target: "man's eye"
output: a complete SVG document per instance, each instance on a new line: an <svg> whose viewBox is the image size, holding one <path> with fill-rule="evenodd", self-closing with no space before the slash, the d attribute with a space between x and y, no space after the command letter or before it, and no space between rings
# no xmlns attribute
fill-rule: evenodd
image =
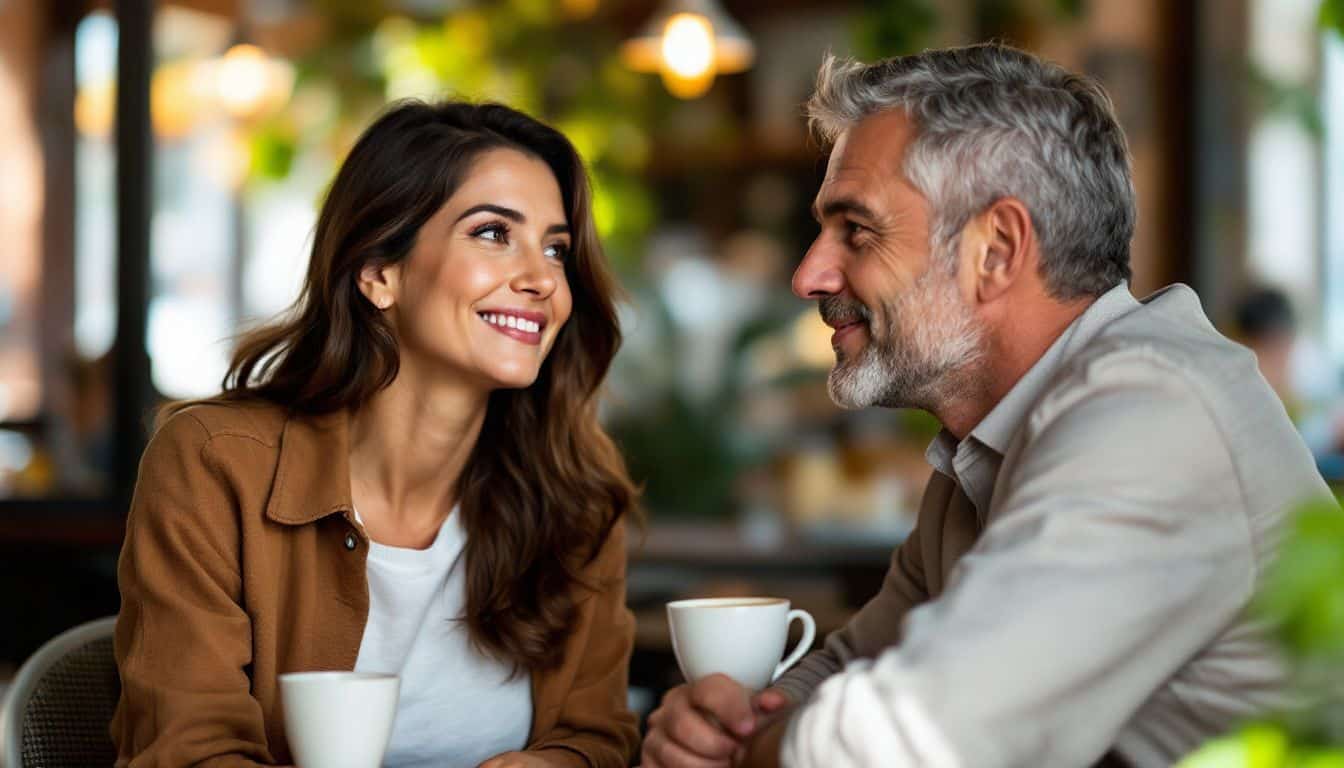
<svg viewBox="0 0 1344 768"><path fill-rule="evenodd" d="M867 235L871 230L867 227L852 221L846 221L844 227L846 241L852 245L859 245L861 240L865 239Z"/></svg>

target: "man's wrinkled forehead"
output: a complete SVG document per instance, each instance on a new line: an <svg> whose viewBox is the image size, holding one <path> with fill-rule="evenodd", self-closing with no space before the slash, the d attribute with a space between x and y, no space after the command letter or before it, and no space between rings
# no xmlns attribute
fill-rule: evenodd
<svg viewBox="0 0 1344 768"><path fill-rule="evenodd" d="M884 173L902 173L902 164L906 149L916 136L915 125L903 109L893 109L877 113L864 118L843 131L838 135L830 153L827 174L858 170L873 171Z"/></svg>
<svg viewBox="0 0 1344 768"><path fill-rule="evenodd" d="M817 211L824 211L830 201L838 199L857 199L877 202L873 198L899 192L905 194L919 194L905 176L903 161L905 150L914 136L913 125L903 111L893 110L872 115L840 133L832 147L823 181L816 200Z"/></svg>

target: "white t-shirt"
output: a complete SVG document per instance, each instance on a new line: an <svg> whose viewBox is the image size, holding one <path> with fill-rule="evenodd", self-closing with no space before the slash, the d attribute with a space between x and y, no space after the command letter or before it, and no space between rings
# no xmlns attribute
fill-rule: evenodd
<svg viewBox="0 0 1344 768"><path fill-rule="evenodd" d="M530 678L525 672L510 680L508 666L473 649L464 623L459 620L465 609L465 560L462 556L466 538L455 508L442 526L433 544L426 550L398 548L371 542L367 562L370 608L354 671L399 674L401 678L398 708L383 768L473 768L492 756L525 747L533 717Z"/></svg>

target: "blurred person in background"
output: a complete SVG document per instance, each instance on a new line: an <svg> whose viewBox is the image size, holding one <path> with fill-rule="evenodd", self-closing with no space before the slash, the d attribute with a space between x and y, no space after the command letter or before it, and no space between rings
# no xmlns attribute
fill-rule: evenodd
<svg viewBox="0 0 1344 768"><path fill-rule="evenodd" d="M1344 482L1344 412L1339 405L1338 374L1329 366L1320 363L1326 356L1305 343L1299 334L1296 314L1288 295L1278 288L1266 286L1249 290L1234 304L1232 338L1246 346L1255 354L1261 373L1273 388L1310 448L1324 477L1332 483Z"/></svg>
<svg viewBox="0 0 1344 768"><path fill-rule="evenodd" d="M119 568L122 603L114 643L123 687L112 729L120 766L271 765L290 762L277 688L279 674L312 670L354 670L401 675L398 711L384 765L441 767L626 766L637 748L637 723L624 702L634 620L624 606L625 522L636 497L619 454L596 421L596 394L620 341L610 277L592 223L588 180L578 154L560 133L503 105L403 102L392 107L367 129L343 164L321 208L306 282L292 315L243 337L219 397L171 407L143 457Z"/></svg>
<svg viewBox="0 0 1344 768"><path fill-rule="evenodd" d="M1278 288L1262 287L1248 292L1239 299L1233 311L1234 325L1232 338L1246 346L1255 354L1261 373L1285 405L1291 416L1296 416L1298 405L1292 382L1292 359L1297 333L1297 320L1288 296Z"/></svg>
<svg viewBox="0 0 1344 768"><path fill-rule="evenodd" d="M1074 768L1087 765L1163 766L1245 719L1285 704L1286 672L1265 631L1243 613L1271 557L1283 517L1298 501L1328 493L1309 453L1248 352L1214 331L1193 291L1177 284L1139 301L1128 290L1135 205L1127 145L1109 99L1097 83L1007 46L983 45L894 58L870 65L826 58L809 109L814 129L832 150L814 208L822 229L794 275L795 294L818 301L821 316L834 330L830 394L843 407L921 408L935 415L944 427L926 452L933 467L914 530L894 554L883 588L845 626L763 692L751 691L720 674L671 690L651 717L643 751L645 768L783 764L792 768L938 766Z"/></svg>

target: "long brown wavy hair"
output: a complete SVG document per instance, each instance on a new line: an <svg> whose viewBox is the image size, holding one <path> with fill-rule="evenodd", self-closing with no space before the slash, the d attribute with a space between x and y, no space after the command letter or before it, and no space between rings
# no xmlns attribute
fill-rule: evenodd
<svg viewBox="0 0 1344 768"><path fill-rule="evenodd" d="M357 288L357 275L367 263L395 264L408 256L423 224L451 197L482 152L503 147L522 151L547 163L560 186L573 244L564 269L573 297L573 311L530 388L492 392L478 441L457 482L459 509L466 533L466 624L474 644L517 669L543 669L556 665L575 616L576 588L597 586L580 582L580 569L594 558L621 516L636 512L636 494L621 456L596 419L598 391L621 340L614 302L615 284L605 264L591 214L589 181L578 153L561 133L516 110L497 104L399 102L393 105L364 132L341 167L321 207L303 292L286 318L243 336L223 382L222 400L262 398L304 414L354 410L395 379L400 357L393 329Z"/></svg>

